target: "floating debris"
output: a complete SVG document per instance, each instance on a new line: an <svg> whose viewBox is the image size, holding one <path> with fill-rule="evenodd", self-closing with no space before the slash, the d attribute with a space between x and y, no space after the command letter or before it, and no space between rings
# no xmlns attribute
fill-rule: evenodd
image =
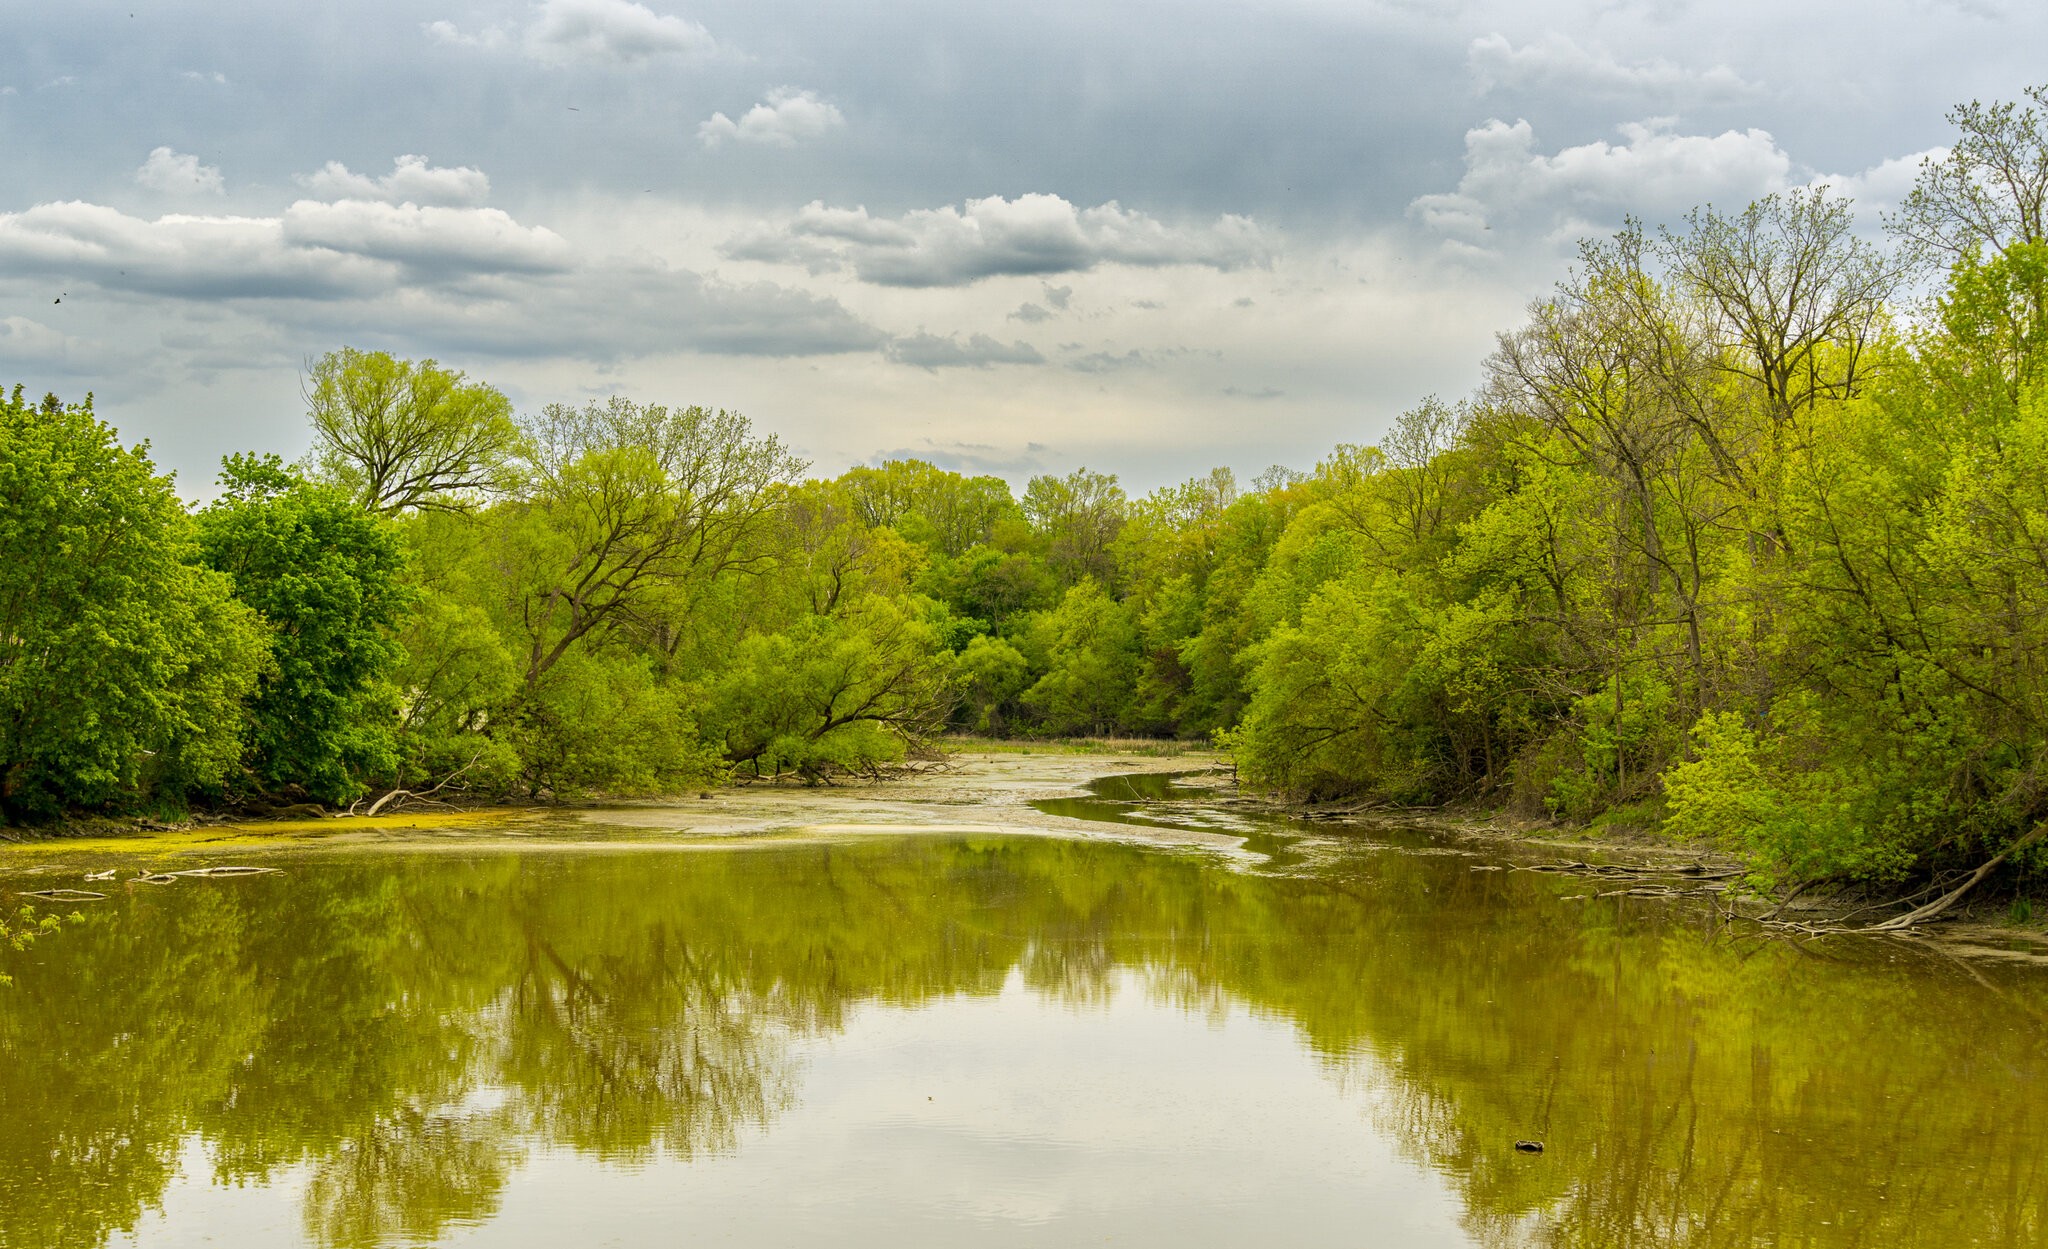
<svg viewBox="0 0 2048 1249"><path fill-rule="evenodd" d="M279 868L258 866L213 866L202 868L181 870L167 874L174 877L220 877L279 873Z"/></svg>
<svg viewBox="0 0 2048 1249"><path fill-rule="evenodd" d="M165 872L157 872L143 869L127 883L145 883L159 885L173 884L180 878L202 878L235 877L277 873L283 869L271 867L240 865L222 865Z"/></svg>
<svg viewBox="0 0 2048 1249"><path fill-rule="evenodd" d="M68 888L56 888L52 889L27 892L24 896L40 898L53 901L69 901L102 900L108 896L104 893Z"/></svg>
<svg viewBox="0 0 2048 1249"><path fill-rule="evenodd" d="M1517 1140L1514 1145L1514 1149L1518 1152L1536 1154L1544 1153L1544 1146L1542 1142L1530 1140Z"/></svg>
<svg viewBox="0 0 2048 1249"><path fill-rule="evenodd" d="M1611 880L1651 880L1681 878L1702 881L1732 880L1745 874L1742 868L1711 866L1704 861L1664 866L1645 864L1598 864L1580 861L1557 861L1553 862L1513 866L1513 871L1574 875Z"/></svg>

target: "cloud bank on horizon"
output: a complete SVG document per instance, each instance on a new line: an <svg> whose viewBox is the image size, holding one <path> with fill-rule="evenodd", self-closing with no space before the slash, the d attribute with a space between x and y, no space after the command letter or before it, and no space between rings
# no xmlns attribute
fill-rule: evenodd
<svg viewBox="0 0 2048 1249"><path fill-rule="evenodd" d="M0 125L14 174L0 202L0 380L96 397L101 411L198 491L226 451L303 449L298 377L306 360L342 343L436 358L503 386L523 406L609 393L740 408L828 470L900 452L1017 477L1089 464L1145 489L1222 465L1310 464L1337 441L1368 441L1420 396L1468 389L1494 336L1562 274L1577 238L1821 181L1855 197L1870 223L1905 192L1956 101L2019 97L2048 33L2048 13L2020 4L1821 0L1789 25L1780 6L1470 0L1452 6L1293 0L1256 9L1204 0L1181 6L959 6L919 0L829 10L736 0L453 0L436 10L381 0L324 15L268 0L186 6L177 17L89 2L31 11L0 61Z"/></svg>

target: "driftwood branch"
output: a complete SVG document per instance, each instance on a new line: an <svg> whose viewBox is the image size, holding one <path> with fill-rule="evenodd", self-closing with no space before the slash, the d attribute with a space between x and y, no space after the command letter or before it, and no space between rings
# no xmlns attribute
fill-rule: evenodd
<svg viewBox="0 0 2048 1249"><path fill-rule="evenodd" d="M1950 888L1953 877L1888 904L1909 903L1938 890L1946 890L1937 897L1905 913L1871 924L1853 925L1845 920L1874 908L1867 905L1830 920L1805 921L1782 919L1778 917L1800 889L1793 890L1779 905L1763 915L1747 915L1731 908L1725 914L1726 918L1741 919L1769 928L1814 936L1842 934L1907 934L1948 912L2016 853L2048 835L2048 821L2043 822L1964 876Z"/></svg>
<svg viewBox="0 0 2048 1249"><path fill-rule="evenodd" d="M430 789L418 791L395 788L376 800L364 814L365 818L376 816L385 806L396 801L400 806L409 801L422 801L427 800L472 768L481 759L481 751L467 763L450 774Z"/></svg>
<svg viewBox="0 0 2048 1249"><path fill-rule="evenodd" d="M1611 881L1650 881L1680 878L1697 881L1714 881L1734 879L1744 874L1740 868L1710 869L1703 863L1693 863L1672 867L1630 864L1597 864L1578 861L1559 861L1528 865L1515 865L1512 870L1538 873L1571 875Z"/></svg>
<svg viewBox="0 0 2048 1249"><path fill-rule="evenodd" d="M1862 931L1877 932L1895 932L1907 930L1939 916L1951 908L2015 853L2048 833L2048 820L2043 822L1981 865L1952 890L1906 914L1867 927Z"/></svg>
<svg viewBox="0 0 2048 1249"><path fill-rule="evenodd" d="M260 866L224 865L176 871L166 874L175 877L228 877L277 873L282 869Z"/></svg>

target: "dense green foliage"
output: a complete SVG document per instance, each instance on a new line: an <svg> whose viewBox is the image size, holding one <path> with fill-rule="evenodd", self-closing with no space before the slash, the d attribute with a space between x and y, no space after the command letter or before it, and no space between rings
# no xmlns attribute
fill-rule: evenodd
<svg viewBox="0 0 2048 1249"><path fill-rule="evenodd" d="M276 462L231 456L221 477L224 494L195 517L203 562L232 578L236 595L266 622L271 660L247 706L246 763L255 781L269 788L297 783L319 800L344 803L360 789L357 776L386 774L394 767L397 690L389 678L401 654L393 634L409 603L403 549L391 525L335 488L306 482Z"/></svg>
<svg viewBox="0 0 2048 1249"><path fill-rule="evenodd" d="M200 566L192 524L167 478L154 474L144 448L125 449L87 403L70 408L53 397L31 404L18 386L0 405L0 816L9 821L46 816L69 806L93 806L157 786L217 783L235 761L238 708L252 689L263 653L251 613L232 599L226 579Z"/></svg>
<svg viewBox="0 0 2048 1249"><path fill-rule="evenodd" d="M1461 404L1424 400L1372 447L1341 447L1308 474L1274 470L1243 491L1227 469L1135 500L1100 472L1035 477L1017 497L1003 481L900 460L822 480L736 413L612 400L513 420L499 393L433 365L344 350L317 363L308 390L317 447L304 474L238 458L194 528L138 451L123 451L87 412L12 401L4 546L6 805L11 816L193 792L303 790L337 804L371 788L444 784L531 795L672 790L731 773L823 778L903 760L948 727L987 733L1217 736L1250 783L1309 799L1368 797L1425 805L1470 798L1572 820L1647 820L1748 854L1761 879L1896 879L2001 853L2048 823L2048 231L2048 148L2037 109L1970 106L1950 115L1963 136L1905 203L1890 250L1857 234L1848 202L1810 188L1584 244L1571 276L1498 341L1482 391Z"/></svg>

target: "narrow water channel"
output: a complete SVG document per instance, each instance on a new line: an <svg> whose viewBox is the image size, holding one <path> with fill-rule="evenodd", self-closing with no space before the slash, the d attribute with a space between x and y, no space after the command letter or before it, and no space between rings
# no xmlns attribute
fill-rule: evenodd
<svg viewBox="0 0 2048 1249"><path fill-rule="evenodd" d="M0 965L0 1225L3 1249L114 1245L756 1245L2037 1246L2048 1241L2048 973L1890 940L1796 944L1729 933L1704 913L1662 901L1578 898L1581 882L1505 871L1406 831L1321 838L1314 854L1292 853L1284 822L1260 823L1159 778L1103 780L1087 795L1037 799L1048 819L1247 835L1257 855L1079 837L950 832L735 839L670 848L446 847L432 854L347 844L240 856L286 870L247 878L110 886L79 921Z"/></svg>

